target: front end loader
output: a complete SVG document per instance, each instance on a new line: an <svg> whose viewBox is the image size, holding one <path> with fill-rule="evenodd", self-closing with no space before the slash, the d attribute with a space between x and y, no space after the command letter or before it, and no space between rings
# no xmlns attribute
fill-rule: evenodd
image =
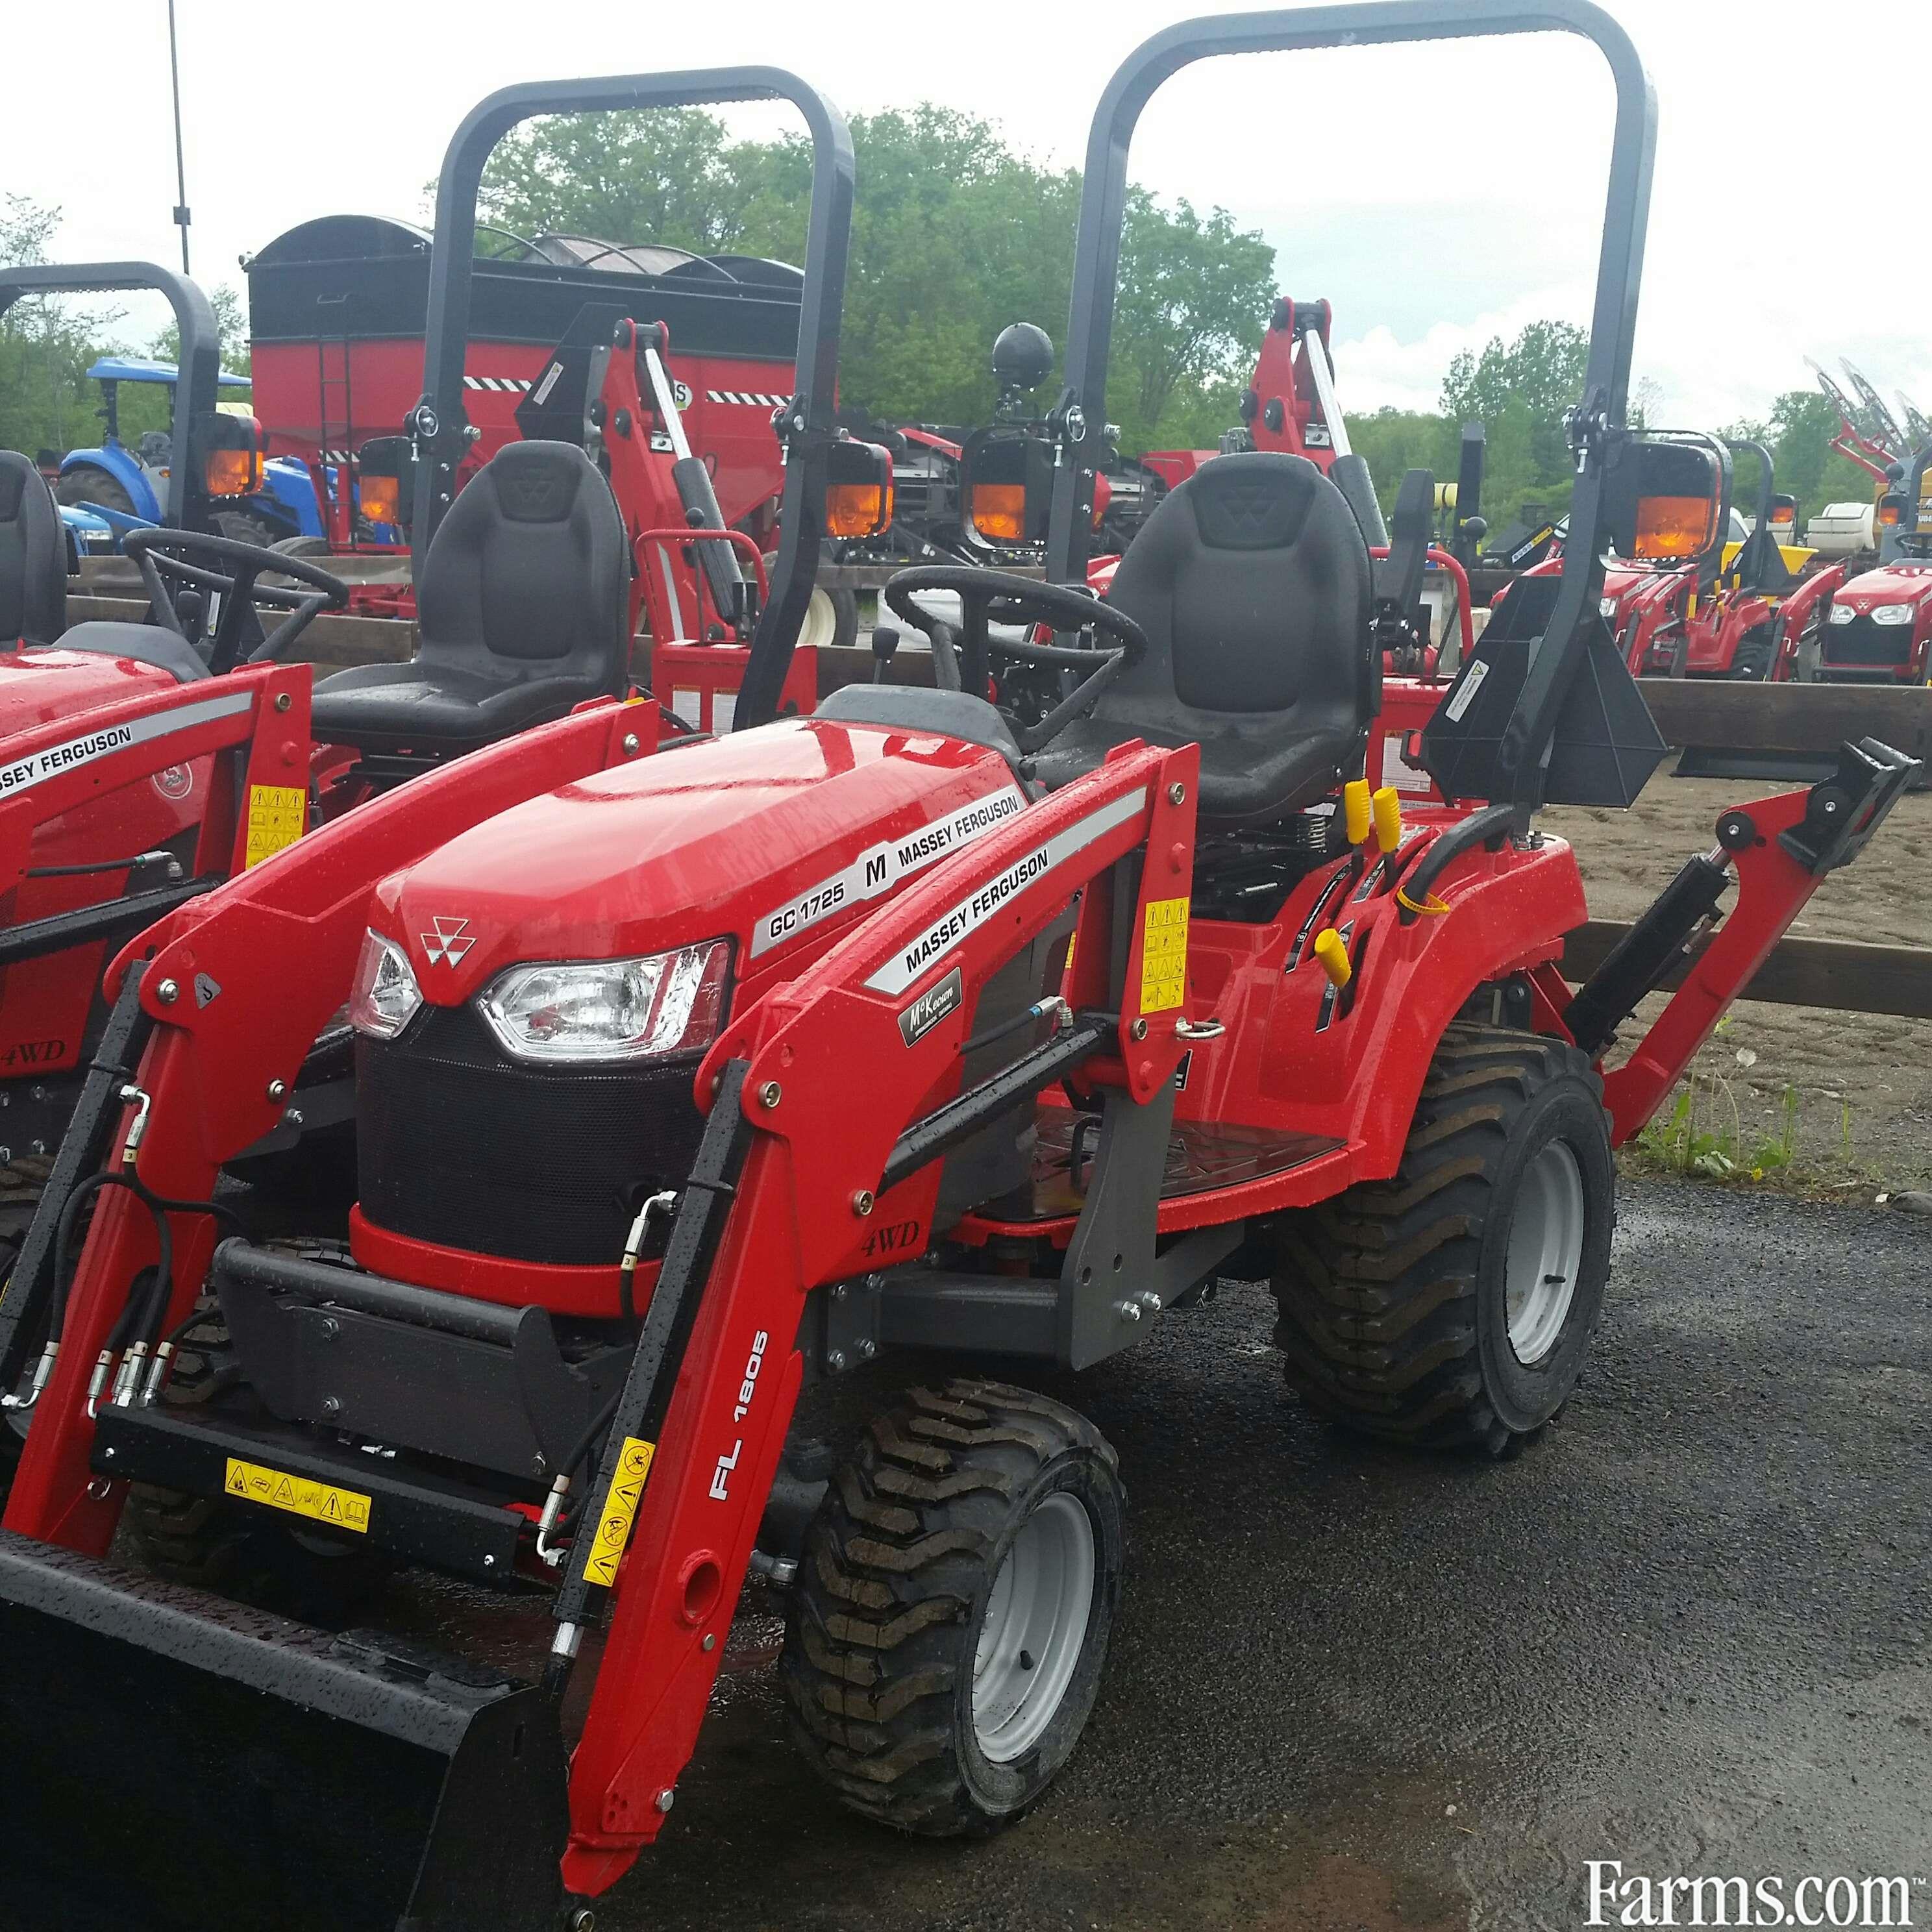
<svg viewBox="0 0 1932 1932"><path fill-rule="evenodd" d="M784 1689L798 1747L842 1802L883 1824L932 1836L988 1832L1038 1804L1080 1741L1122 1598L1126 1504L1116 1450L1076 1409L1028 1385L1131 1349L1223 1273L1274 1282L1288 1382L1315 1411L1380 1438L1507 1455L1537 1437L1574 1389L1609 1276L1616 1143L1640 1125L1820 880L1871 837L1916 766L1868 740L1826 784L1736 808L1592 981L1573 992L1558 963L1586 905L1574 854L1534 824L1545 800L1628 805L1664 749L1599 614L1605 544L1718 502L1718 476L1657 462L1622 423L1654 129L1648 82L1622 30L1585 0L1387 0L1190 21L1131 56L1105 93L1089 140L1044 581L938 566L900 573L886 600L929 641L933 686L852 686L802 717L775 718L788 632L760 626L732 734L638 758L627 706L607 700L429 772L188 905L117 961L90 1101L0 1304L0 1375L55 1342L0 1534L0 1757L10 1780L1 1894L63 1926L579 1931L672 1815L748 1576L782 1594ZM1447 688L1384 676L1384 588L1351 503L1313 464L1279 451L1226 454L1168 493L1097 600L1086 575L1129 146L1146 99L1178 68L1210 55L1549 28L1594 40L1616 82L1617 130L1564 574L1522 586ZM287 1622L111 1561L122 1529L151 1562L213 1580L234 1537L280 1534L314 1579L400 1562L542 1604L546 1640L521 1668L440 1654L370 1618ZM220 1170L271 1127L316 1032L345 1002L356 1037L357 1197L346 1216L268 1237L239 1224ZM782 96L805 112L818 165L810 251L842 251L853 176L842 123L802 82L765 68L604 85L627 106ZM830 369L801 361L786 544L814 546L830 469ZM904 1363L902 1392L833 1440L800 1397L862 1363ZM488 143L541 98L530 88L483 112L441 182L472 196ZM1690 956L1660 1019L1619 1050L1632 1011ZM1376 785L1395 738L1428 791ZM810 587L782 560L775 608Z"/></svg>

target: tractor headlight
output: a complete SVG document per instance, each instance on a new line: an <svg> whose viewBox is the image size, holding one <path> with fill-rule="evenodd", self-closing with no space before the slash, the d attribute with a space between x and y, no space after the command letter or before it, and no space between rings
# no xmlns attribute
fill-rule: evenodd
<svg viewBox="0 0 1932 1932"><path fill-rule="evenodd" d="M1600 613L1605 620L1614 623L1618 614L1619 600L1616 596L1606 595L1600 598Z"/></svg>
<svg viewBox="0 0 1932 1932"><path fill-rule="evenodd" d="M1834 604L1832 608L1828 621L1832 626L1849 624L1854 621L1858 614L1850 605Z"/></svg>
<svg viewBox="0 0 1932 1932"><path fill-rule="evenodd" d="M718 939L644 958L582 964L534 964L515 966L505 972L478 998L477 1007L505 1051L520 1060L544 1063L596 1063L648 1059L701 1049L714 1039L722 1012L729 965L729 942Z"/></svg>
<svg viewBox="0 0 1932 1932"><path fill-rule="evenodd" d="M403 949L371 929L367 932L356 972L347 1014L351 1024L357 1030L376 1039L392 1039L403 1030L422 1004L422 992Z"/></svg>
<svg viewBox="0 0 1932 1932"><path fill-rule="evenodd" d="M1887 626L1896 626L1910 623L1916 614L1914 606L1906 604L1874 606L1869 613L1874 624Z"/></svg>

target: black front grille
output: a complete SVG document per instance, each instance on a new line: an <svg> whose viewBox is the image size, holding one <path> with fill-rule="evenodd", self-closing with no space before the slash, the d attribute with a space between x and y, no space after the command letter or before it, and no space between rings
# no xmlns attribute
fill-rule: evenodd
<svg viewBox="0 0 1932 1932"><path fill-rule="evenodd" d="M1903 666L1909 661L1916 626L1910 624L1879 626L1868 616L1861 614L1846 624L1826 626L1820 656L1824 664L1854 666Z"/></svg>
<svg viewBox="0 0 1932 1932"><path fill-rule="evenodd" d="M357 1040L358 1142L361 1210L372 1223L399 1234L481 1253L536 1262L615 1265L641 1199L688 1178L704 1125L690 1094L695 1064L690 1059L640 1066L538 1070L504 1056L480 1017L466 1006L422 1010L398 1040Z"/></svg>

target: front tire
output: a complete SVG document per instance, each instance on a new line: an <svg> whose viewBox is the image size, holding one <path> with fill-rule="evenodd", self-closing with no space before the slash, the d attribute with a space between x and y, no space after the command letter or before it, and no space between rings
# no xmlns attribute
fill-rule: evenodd
<svg viewBox="0 0 1932 1932"><path fill-rule="evenodd" d="M138 514L128 490L111 472L88 464L69 470L59 476L54 488L57 502L64 506L75 506L90 502L130 517Z"/></svg>
<svg viewBox="0 0 1932 1932"><path fill-rule="evenodd" d="M1124 1497L1114 1451L1090 1423L1061 1404L1004 1384L960 1378L937 1390L917 1389L872 1424L834 1479L810 1530L790 1603L782 1667L795 1740L808 1762L849 1808L880 1822L927 1836L986 1833L1030 1810L1072 1754L1094 1705L1118 1603L1124 1554Z"/></svg>
<svg viewBox="0 0 1932 1932"><path fill-rule="evenodd" d="M1355 1432L1421 1448L1477 1448L1502 1456L1538 1436L1573 1392L1603 1301L1614 1220L1615 1174L1600 1077L1578 1048L1548 1038L1489 1027L1459 1024L1448 1029L1428 1072L1397 1174L1388 1180L1358 1184L1334 1201L1293 1217L1282 1232L1275 1284L1287 1378L1311 1410Z"/></svg>

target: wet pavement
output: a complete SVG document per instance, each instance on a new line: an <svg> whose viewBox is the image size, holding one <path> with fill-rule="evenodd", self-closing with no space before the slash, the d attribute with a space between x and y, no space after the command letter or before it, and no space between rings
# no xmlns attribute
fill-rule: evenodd
<svg viewBox="0 0 1932 1932"><path fill-rule="evenodd" d="M1130 1493L1132 1559L1105 1690L1081 1754L1035 1816L993 1841L936 1845L896 1838L848 1817L820 1792L784 1744L769 1622L742 1621L718 1702L662 1841L599 1914L602 1928L1052 1928L1570 1927L1586 1922L1588 1859L1621 1858L1626 1874L1910 1875L1916 1922L1932 1918L1932 1223L1875 1210L1826 1210L1724 1192L1650 1185L1627 1189L1610 1298L1583 1388L1543 1444L1506 1466L1425 1460L1350 1443L1304 1417L1282 1389L1264 1292L1242 1287L1164 1321L1148 1346L1082 1379L1078 1398L1118 1446Z"/></svg>
<svg viewBox="0 0 1932 1932"><path fill-rule="evenodd" d="M659 1845L604 1903L599 1931L1091 1930L1576 1928L1588 1918L1586 1861L1619 1858L1628 1875L1911 1876L1913 1923L1932 1920L1932 1223L1881 1210L1823 1209L1741 1193L1650 1184L1627 1186L1608 1308L1582 1388L1544 1443L1508 1465L1426 1460L1352 1443L1307 1419L1283 1390L1264 1291L1231 1286L1210 1304L1164 1318L1147 1346L1057 1391L1080 1402L1117 1444L1130 1491L1132 1546L1124 1606L1100 1706L1076 1761L1034 1817L989 1842L934 1844L900 1838L846 1816L811 1780L784 1742L770 1615L741 1617L712 1715Z"/></svg>

